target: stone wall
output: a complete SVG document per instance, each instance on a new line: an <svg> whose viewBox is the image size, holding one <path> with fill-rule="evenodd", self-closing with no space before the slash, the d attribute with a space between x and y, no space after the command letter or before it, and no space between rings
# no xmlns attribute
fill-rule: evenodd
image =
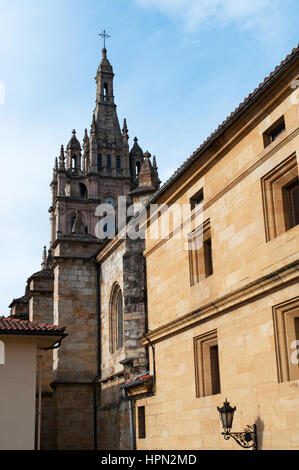
<svg viewBox="0 0 299 470"><path fill-rule="evenodd" d="M58 350L54 352L56 361L54 365L55 377L58 382L72 381L77 380L93 380L97 372L97 285L96 270L93 262L89 259L69 258L60 259L55 268L54 297L54 320L55 324L66 327L68 335L63 342Z"/></svg>
<svg viewBox="0 0 299 470"><path fill-rule="evenodd" d="M55 269L54 294L54 323L66 327L68 335L62 343L59 349L54 351L54 366L55 380L54 385L55 407L56 449L93 449L93 381L98 372L98 333L97 310L97 277L96 268L91 258L78 258L78 246L75 251L77 257L72 257L57 258ZM64 246L65 250L71 253L71 247Z"/></svg>
<svg viewBox="0 0 299 470"><path fill-rule="evenodd" d="M279 373L283 354L291 361L292 346L286 342L285 349L279 349L277 339L284 338L283 328L276 332L275 307L281 305L290 305L298 295L298 246L299 224L279 232L277 236L267 241L267 206L262 182L265 177L291 157L298 163L299 136L298 119L298 104L289 85L298 73L298 65L265 92L233 122L217 134L217 139L202 147L202 152L154 203L158 204L187 206L189 212L185 214L185 232L181 238L178 224L173 227L169 237L157 239L149 235L154 225L162 224L161 220L149 221L146 244L149 331L148 336L155 345L156 371L156 395L137 402L146 410L146 438L137 440L137 449L239 449L234 440L224 441L217 408L227 398L236 409L232 432L241 432L246 425L257 425L259 449L299 449L298 380L291 376L282 382ZM190 282L191 266L186 235L208 220L211 228L211 247L213 272L208 275L197 266L201 276L197 283ZM210 335L219 343L219 373L208 362L211 356L203 348L199 355L195 347L203 336ZM263 133L283 117L286 129L268 145L264 145ZM197 220L189 201L202 189L204 197L201 203L201 220ZM220 389L212 390L212 373L220 379ZM197 258L204 252L204 247L199 244L196 252ZM278 219L286 216L285 210L274 214ZM285 177L284 184L290 184L286 174L280 173ZM283 199L282 190L278 196Z"/></svg>
<svg viewBox="0 0 299 470"><path fill-rule="evenodd" d="M54 385L55 407L55 449L62 450L90 450L94 448L93 406L93 384L75 383L61 383Z"/></svg>

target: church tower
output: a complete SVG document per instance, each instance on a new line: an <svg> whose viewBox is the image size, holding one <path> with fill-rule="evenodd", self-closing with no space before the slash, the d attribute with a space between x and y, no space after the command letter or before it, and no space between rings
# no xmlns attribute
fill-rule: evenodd
<svg viewBox="0 0 299 470"><path fill-rule="evenodd" d="M107 57L107 50L103 47L101 60L96 75L96 103L91 122L90 133L85 129L82 147L74 129L65 151L63 146L61 146L59 159L55 160L51 185L52 191L52 204L49 210L51 217L51 245L58 239L65 236L85 235L95 236L95 229L98 218L95 214L97 206L101 203L107 203L117 206L119 196L126 196L138 186L138 175L144 159L142 150L139 146L135 136L133 148L129 151L129 137L127 123L125 118L121 131L114 100L113 83L114 74L112 67ZM131 201L130 196L127 203Z"/></svg>
<svg viewBox="0 0 299 470"><path fill-rule="evenodd" d="M103 239L97 238L96 226L99 220L96 210L101 203L109 204L117 209L119 196L126 196L127 204L136 203L143 204L160 185L155 158L151 164L148 153L144 154L135 136L131 150L126 119L120 127L114 100L113 83L114 75L104 43L101 60L96 75L96 100L91 122L90 133L86 128L81 142L74 128L67 144L61 146L55 159L51 184L52 199L50 208L51 238L49 250L43 250L42 269L28 278L25 296L12 302L12 315L24 316L32 321L39 321L66 327L67 336L59 347L49 352L43 363L41 441L43 449L89 449L94 448L96 437L97 414L100 423L101 443L109 446L113 435L114 448L128 448L128 410L119 386L112 396L110 388L103 389L103 400L113 401L109 409L97 410L95 390L100 388L100 374L116 374L119 380L124 380L126 365L130 356L139 371L146 368L147 352L137 344L137 339L145 327L145 279L144 240L135 241L121 238L114 248L115 239L105 245ZM106 309L111 307L110 294L117 283L124 303L116 305L123 311L122 347L117 353L106 352L105 346L111 335ZM98 259L99 254L103 254L105 262ZM106 246L111 252L105 257ZM132 351L136 357L132 359Z"/></svg>

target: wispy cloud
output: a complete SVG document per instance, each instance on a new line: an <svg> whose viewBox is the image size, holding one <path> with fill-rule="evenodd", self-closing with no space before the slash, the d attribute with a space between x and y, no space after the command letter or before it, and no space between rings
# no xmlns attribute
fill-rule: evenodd
<svg viewBox="0 0 299 470"><path fill-rule="evenodd" d="M250 30L255 33L261 34L268 38L281 28L281 23L284 22L282 1L277 0L134 0L141 6L151 8L155 8L172 17L183 21L184 29L186 33L195 33L202 27L208 28L218 26L223 27L233 25L233 24L243 30Z"/></svg>

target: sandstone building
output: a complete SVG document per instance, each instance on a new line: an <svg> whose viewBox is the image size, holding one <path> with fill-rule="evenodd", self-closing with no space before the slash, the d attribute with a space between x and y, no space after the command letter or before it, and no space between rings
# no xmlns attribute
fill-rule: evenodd
<svg viewBox="0 0 299 470"><path fill-rule="evenodd" d="M68 334L59 348L44 358L41 446L45 449L130 449L220 449L235 448L234 442L222 439L217 408L227 397L237 407L234 428L241 431L246 424L257 424L259 449L298 448L299 369L296 360L296 343L299 339L298 256L298 236L299 68L297 47L275 70L210 136L160 189L156 160L142 151L136 138L130 151L127 124L120 131L113 94L113 73L105 48L96 77L97 93L90 134L86 130L82 149L74 131L66 150L62 146L53 170L51 217L51 244L43 259L42 270L29 277L24 296L13 301L11 315L66 327ZM106 223L98 209L101 202L116 209L117 217ZM128 208L132 202L131 213L119 218L121 204ZM115 237L108 236L115 227Z"/></svg>
<svg viewBox="0 0 299 470"><path fill-rule="evenodd" d="M297 47L238 107L178 170L170 180L146 203L147 215L146 259L148 310L148 332L142 342L145 346L150 341L151 364L150 369L154 376L154 395L144 396L147 380L125 384L128 394L136 400L137 449L241 449L233 439L224 440L217 408L227 399L237 408L232 431L242 432L246 425L257 425L258 449L299 449L299 259L299 189L298 170L299 148L299 52ZM151 232L171 214L169 237L152 237ZM185 236L180 236L183 227L174 209L185 206L189 209L183 218ZM149 212L153 203L169 208L163 213Z"/></svg>

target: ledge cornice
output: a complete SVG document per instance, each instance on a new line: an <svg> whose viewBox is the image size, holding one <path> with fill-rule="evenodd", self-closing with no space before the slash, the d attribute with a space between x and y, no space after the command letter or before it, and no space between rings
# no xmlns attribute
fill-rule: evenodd
<svg viewBox="0 0 299 470"><path fill-rule="evenodd" d="M261 277L230 293L193 311L188 313L181 317L146 333L147 338L149 338L152 343L156 343L170 336L176 335L182 331L195 326L208 318L225 313L240 306L253 301L260 297L266 295L275 290L278 290L297 281L299 277L299 260L298 260L265 276ZM143 337L139 337L141 343L144 347L148 342Z"/></svg>

